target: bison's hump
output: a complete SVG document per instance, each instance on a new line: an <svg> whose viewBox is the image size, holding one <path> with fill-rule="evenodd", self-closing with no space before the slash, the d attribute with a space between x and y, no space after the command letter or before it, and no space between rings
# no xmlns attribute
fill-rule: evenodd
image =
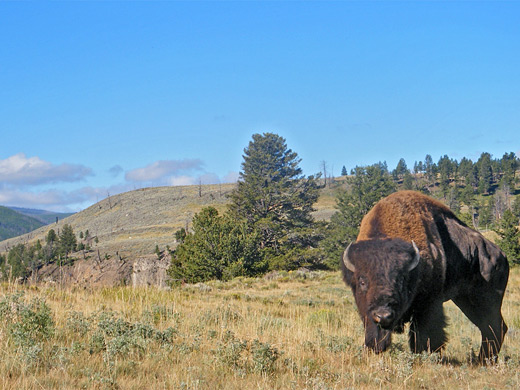
<svg viewBox="0 0 520 390"><path fill-rule="evenodd" d="M444 205L438 201L418 192L412 191L398 191L379 201L363 219L361 225L357 241L376 239L385 237L392 238L400 238L408 242L413 241L417 244L421 251L430 251L430 243L438 243L438 234L435 221L439 218L456 218L450 210Z"/></svg>

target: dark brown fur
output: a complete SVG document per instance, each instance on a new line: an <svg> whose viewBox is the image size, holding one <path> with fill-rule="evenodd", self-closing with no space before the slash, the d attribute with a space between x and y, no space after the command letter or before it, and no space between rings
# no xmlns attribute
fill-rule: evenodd
<svg viewBox="0 0 520 390"><path fill-rule="evenodd" d="M508 278L509 270L507 259L497 246L463 223L443 204L418 192L400 191L380 200L363 219L357 241L351 245L348 251L348 259L355 268L355 272L351 272L342 260L343 279L352 288L365 330L365 344L378 353L387 349L391 342L391 332L402 331L405 323L410 322L409 342L412 352L440 351L447 340L445 332L446 321L442 306L445 301L452 300L482 332L482 344L479 357L481 361L497 358L507 329L501 314L501 305ZM411 270L415 253L412 241L418 246L421 261Z"/></svg>

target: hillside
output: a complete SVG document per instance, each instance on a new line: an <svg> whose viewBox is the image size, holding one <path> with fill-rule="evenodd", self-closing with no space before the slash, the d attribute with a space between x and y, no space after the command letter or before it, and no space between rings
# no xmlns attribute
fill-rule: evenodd
<svg viewBox="0 0 520 390"><path fill-rule="evenodd" d="M174 234L180 228L190 226L193 216L205 206L215 206L221 213L226 210L229 200L228 196L235 187L235 183L221 185L206 185L195 186L144 188L116 195L103 200L84 210L52 224L41 227L27 234L6 240L0 242L0 253L6 252L18 244L23 243L34 244L39 238L43 243L50 229L54 229L58 234L65 224L71 225L77 236L87 230L92 238L98 238L90 242L93 252L76 254L77 261L67 267L59 268L53 263L40 269L34 280L42 281L51 280L66 284L111 285L122 283L143 284L162 284L164 280L164 273L169 263L168 256L159 260L154 252L157 245L161 251L176 246ZM334 211L334 190L324 188L316 205L315 219L328 220Z"/></svg>
<svg viewBox="0 0 520 390"><path fill-rule="evenodd" d="M101 201L84 210L50 225L42 227L27 234L0 242L0 252L4 252L18 243L34 242L38 239L44 240L49 230L53 229L57 232L66 224L71 225L76 235L89 229L90 235L98 238L98 243L94 249L99 250L102 255L106 254L113 256L117 252L121 257L130 258L153 253L157 244L162 251L168 246L173 247L175 243L174 235L175 231L190 224L194 215L206 206L215 206L220 212L224 212L229 201L228 196L235 187L234 183L220 185L203 185L199 197L199 186L187 186L144 188L112 196ZM324 190L316 207L315 218L328 220L334 211L334 197L331 190Z"/></svg>
<svg viewBox="0 0 520 390"><path fill-rule="evenodd" d="M53 229L58 233L65 223L71 225L76 234L89 230L91 236L98 238L98 245L94 248L102 254L114 255L117 251L121 256L130 257L138 255L153 253L156 244L163 250L167 245L173 245L174 241L173 235L175 231L190 222L193 215L203 207L209 205L215 205L219 210L223 210L227 201L226 195L232 190L233 186L228 185L203 186L201 197L198 196L198 186L145 188L116 195L105 199L84 210L52 224L40 228L28 234L0 242L0 252L19 243L34 242L38 239L44 240L49 230Z"/></svg>
<svg viewBox="0 0 520 390"><path fill-rule="evenodd" d="M28 216L6 207L0 206L0 240L4 240L9 238L18 236L32 231L44 225L42 222L32 217Z"/></svg>

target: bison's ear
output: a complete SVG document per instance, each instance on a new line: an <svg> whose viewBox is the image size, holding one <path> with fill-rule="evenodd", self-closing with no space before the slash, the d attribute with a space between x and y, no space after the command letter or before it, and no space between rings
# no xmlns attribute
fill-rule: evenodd
<svg viewBox="0 0 520 390"><path fill-rule="evenodd" d="M408 267L408 271L411 271L416 268L419 263L420 259L420 253L418 248L414 241L412 241L412 245L414 249L415 253L414 259L412 261L409 265Z"/></svg>
<svg viewBox="0 0 520 390"><path fill-rule="evenodd" d="M355 265L350 262L348 254L350 248L352 244L352 242L346 249L343 254L343 261L346 268L350 271L354 273L355 271Z"/></svg>

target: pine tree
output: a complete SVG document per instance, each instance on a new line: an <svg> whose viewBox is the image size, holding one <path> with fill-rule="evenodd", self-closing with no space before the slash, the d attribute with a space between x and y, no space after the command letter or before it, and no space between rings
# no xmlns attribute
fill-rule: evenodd
<svg viewBox="0 0 520 390"><path fill-rule="evenodd" d="M509 153L505 153L502 158L500 162L500 169L503 175L501 181L502 185L506 185L513 191L516 184L516 171L520 165L515 153L511 152Z"/></svg>
<svg viewBox="0 0 520 390"><path fill-rule="evenodd" d="M404 176L403 181L403 189L406 190L413 190L414 188L414 178L412 175L409 171L407 171Z"/></svg>
<svg viewBox="0 0 520 390"><path fill-rule="evenodd" d="M327 257L326 264L331 268L337 268L339 259L343 251L348 244L356 239L361 221L363 217L378 201L396 190L395 185L387 170L386 165L382 163L378 163L367 167L356 167L353 171L354 176L348 179L349 190L341 192L337 196L337 207L338 211L332 216L327 231L326 237L322 242L322 247Z"/></svg>
<svg viewBox="0 0 520 390"><path fill-rule="evenodd" d="M345 166L343 166L341 171L341 175L343 176L347 176L348 174L348 172Z"/></svg>
<svg viewBox="0 0 520 390"><path fill-rule="evenodd" d="M284 138L272 133L254 134L253 139L244 151L244 159L237 188L231 196L230 214L237 220L245 220L248 230L258 232L260 239L260 246L270 257L283 256L299 245L300 239L294 239L298 236L312 234L313 218L311 214L314 204L318 198L318 187L317 180L312 176L305 178L299 165L301 160L295 152L288 148ZM287 267L293 259L286 258L281 264L279 258L277 267Z"/></svg>
<svg viewBox="0 0 520 390"><path fill-rule="evenodd" d="M415 161L414 166L414 173L416 174L421 173L425 170L424 169L422 161L416 162L418 161Z"/></svg>
<svg viewBox="0 0 520 390"><path fill-rule="evenodd" d="M404 177L406 173L409 173L406 162L405 162L404 158L401 158L398 163L394 171L393 172L394 179L397 180L401 179Z"/></svg>
<svg viewBox="0 0 520 390"><path fill-rule="evenodd" d="M257 249L257 236L253 233L248 233L243 225L231 219L228 215L220 216L214 207L207 207L195 215L193 222L193 232L185 235L183 241L172 254L172 261L168 273L174 284L182 281L192 283L215 279L222 279L226 280L239 275L253 276L265 269L265 263L260 262L260 256Z"/></svg>
<svg viewBox="0 0 520 390"><path fill-rule="evenodd" d="M486 194L490 192L492 183L493 175L491 160L491 155L488 153L482 153L479 159L476 164L478 168L478 190L480 194Z"/></svg>
<svg viewBox="0 0 520 390"><path fill-rule="evenodd" d="M18 244L9 250L8 255L7 261L10 267L10 276L12 280L18 279L25 280L30 274L29 264L31 260L31 255L28 250L24 244Z"/></svg>
<svg viewBox="0 0 520 390"><path fill-rule="evenodd" d="M432 155L427 154L425 157L425 161L423 166L424 168L425 174L429 185L433 185L435 184L436 174L436 167L431 156Z"/></svg>
<svg viewBox="0 0 520 390"><path fill-rule="evenodd" d="M46 237L46 243L54 243L58 238L54 229L50 229Z"/></svg>
<svg viewBox="0 0 520 390"><path fill-rule="evenodd" d="M69 253L76 251L77 240L75 235L71 226L65 223L59 237L59 242L60 252L67 258Z"/></svg>
<svg viewBox="0 0 520 390"><path fill-rule="evenodd" d="M500 237L497 243L506 255L511 263L516 263L520 262L520 231L518 228L518 220L511 210L506 210L499 224L499 228L495 230Z"/></svg>
<svg viewBox="0 0 520 390"><path fill-rule="evenodd" d="M518 222L517 222L520 226L520 197L518 196L517 196L512 203L512 212L515 217L516 217Z"/></svg>

